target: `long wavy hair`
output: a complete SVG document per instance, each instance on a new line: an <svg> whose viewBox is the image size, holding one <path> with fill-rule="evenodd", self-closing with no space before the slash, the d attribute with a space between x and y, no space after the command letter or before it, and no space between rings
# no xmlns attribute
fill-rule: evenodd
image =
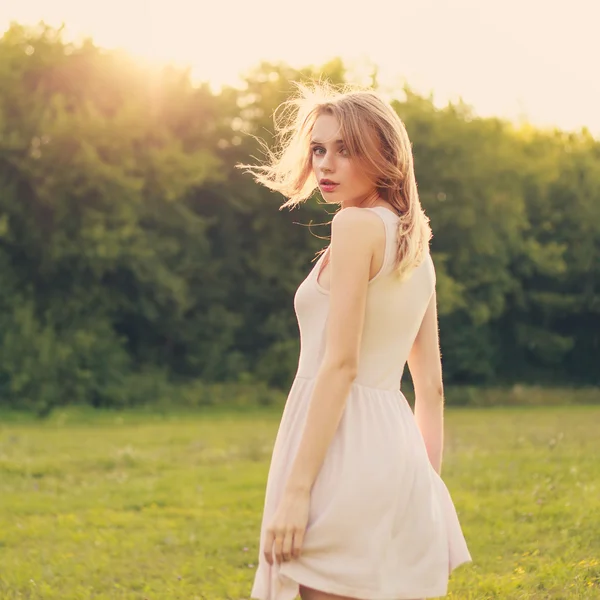
<svg viewBox="0 0 600 600"><path fill-rule="evenodd" d="M421 206L417 189L411 143L403 122L389 104L373 90L345 87L339 90L327 83L318 82L307 85L295 82L298 92L275 110L276 145L273 151L262 143L268 161L262 165L236 165L251 172L257 182L284 195L287 199L280 208L293 207L308 199L318 186L313 172L310 145L311 133L316 120L321 114L329 114L336 117L340 125L340 132L350 156L374 182L380 196L399 213L397 254L395 264L396 273L402 279L423 261L432 235L428 219Z"/></svg>

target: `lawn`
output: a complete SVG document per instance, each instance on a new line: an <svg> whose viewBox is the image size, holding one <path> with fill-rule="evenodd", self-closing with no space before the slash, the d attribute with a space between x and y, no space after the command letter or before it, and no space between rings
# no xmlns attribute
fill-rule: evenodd
<svg viewBox="0 0 600 600"><path fill-rule="evenodd" d="M276 409L251 412L203 412L168 415L136 413L89 413L58 412L44 423L6 418L0 428L0 599L42 599L248 599L257 559L258 532L270 454L280 414ZM474 561L457 569L451 578L449 599L600 599L600 406L446 409L446 442L443 475L455 502Z"/></svg>

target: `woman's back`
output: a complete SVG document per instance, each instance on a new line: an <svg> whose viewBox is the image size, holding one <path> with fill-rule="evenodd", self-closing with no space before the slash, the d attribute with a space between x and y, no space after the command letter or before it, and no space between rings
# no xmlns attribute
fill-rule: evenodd
<svg viewBox="0 0 600 600"><path fill-rule="evenodd" d="M398 216L384 206L362 209L373 211L381 217L385 227L385 248L382 268L369 283L356 382L369 387L397 390L400 386L403 370L435 286L435 276L434 267L428 251L424 260L406 279L399 281L392 271L397 245L397 228ZM310 273L298 288L294 301L301 337L301 349L297 375L301 377L314 377L324 354L326 323L329 311L329 291L320 284L318 276L325 254L323 254Z"/></svg>

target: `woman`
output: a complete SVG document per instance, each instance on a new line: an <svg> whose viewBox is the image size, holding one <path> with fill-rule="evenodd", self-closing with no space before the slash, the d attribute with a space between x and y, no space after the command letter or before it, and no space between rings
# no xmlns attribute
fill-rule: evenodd
<svg viewBox="0 0 600 600"><path fill-rule="evenodd" d="M450 571L471 559L449 492L440 477L443 441L443 392L437 318L434 266L429 251L430 229L418 197L410 142L403 123L387 103L372 91L337 92L329 86L300 87L299 97L284 104L284 125L279 127L281 147L277 154L270 152L268 165L248 168L259 182L289 198L281 207L298 205L318 187L327 203L340 205L332 221L330 245L298 288L293 302L302 340L298 369L288 397L274 447L267 486L258 566L251 597L266 600L317 600L356 598L367 600L414 600L445 595ZM416 395L414 414L399 388L405 363L410 367Z"/></svg>

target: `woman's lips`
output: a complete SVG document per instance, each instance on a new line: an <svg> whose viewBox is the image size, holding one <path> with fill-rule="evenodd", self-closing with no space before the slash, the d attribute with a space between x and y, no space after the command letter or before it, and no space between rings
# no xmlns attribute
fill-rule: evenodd
<svg viewBox="0 0 600 600"><path fill-rule="evenodd" d="M322 191L327 192L331 192L335 190L335 188L340 184L334 183L320 183L320 187Z"/></svg>

